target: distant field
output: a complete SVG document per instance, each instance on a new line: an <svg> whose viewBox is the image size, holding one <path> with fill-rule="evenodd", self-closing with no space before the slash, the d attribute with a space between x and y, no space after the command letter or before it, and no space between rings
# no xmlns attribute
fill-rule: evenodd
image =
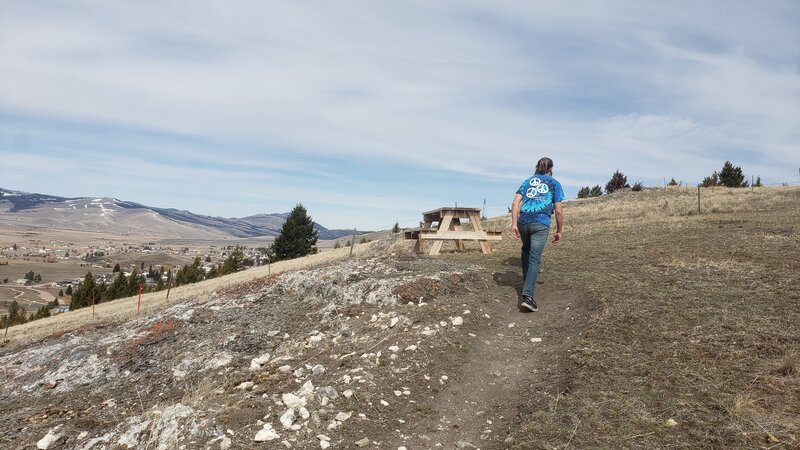
<svg viewBox="0 0 800 450"><path fill-rule="evenodd" d="M36 274L41 274L43 283L53 282L85 276L90 271L94 274L102 274L111 273L111 269L83 267L76 261L48 263L37 260L8 259L8 265L0 265L0 281L7 277L11 283L18 279L24 278L25 274L32 270Z"/></svg>

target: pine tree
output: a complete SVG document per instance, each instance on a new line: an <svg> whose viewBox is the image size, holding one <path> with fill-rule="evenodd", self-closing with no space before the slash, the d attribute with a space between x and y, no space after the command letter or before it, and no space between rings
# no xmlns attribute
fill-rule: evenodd
<svg viewBox="0 0 800 450"><path fill-rule="evenodd" d="M225 275L233 273L240 271L244 269L244 254L242 248L237 245L231 252L228 257L224 261L219 272L221 275Z"/></svg>
<svg viewBox="0 0 800 450"><path fill-rule="evenodd" d="M113 269L112 273L117 273L121 271L121 269L119 263L116 263Z"/></svg>
<svg viewBox="0 0 800 450"><path fill-rule="evenodd" d="M730 161L726 161L722 169L719 173L719 184L728 187L747 187L748 184L745 180L741 167L733 165Z"/></svg>
<svg viewBox="0 0 800 450"><path fill-rule="evenodd" d="M400 225L399 227L399 222L396 222L393 227L392 230L393 233L396 234L400 232L401 230Z"/></svg>
<svg viewBox="0 0 800 450"><path fill-rule="evenodd" d="M284 224L279 235L276 239L272 246L275 253L276 260L283 260L302 257L316 252L315 245L318 239L317 232L314 228L312 219L308 216L305 208L299 203L291 212Z"/></svg>
<svg viewBox="0 0 800 450"><path fill-rule="evenodd" d="M589 193L589 197L597 197L602 196L602 189L600 185L595 185L590 191Z"/></svg>
<svg viewBox="0 0 800 450"><path fill-rule="evenodd" d="M703 187L713 187L719 185L719 177L718 172L714 171L711 176L706 177L702 180L701 185Z"/></svg>
<svg viewBox="0 0 800 450"><path fill-rule="evenodd" d="M758 176L753 184L754 187L761 187L763 186L762 183L760 176Z"/></svg>
<svg viewBox="0 0 800 450"><path fill-rule="evenodd" d="M606 193L610 194L619 189L625 188L629 188L630 186L627 182L627 177L623 174L617 169L605 186Z"/></svg>
<svg viewBox="0 0 800 450"><path fill-rule="evenodd" d="M583 187L578 191L577 196L578 199L588 198L589 197L590 189L587 185L586 187Z"/></svg>

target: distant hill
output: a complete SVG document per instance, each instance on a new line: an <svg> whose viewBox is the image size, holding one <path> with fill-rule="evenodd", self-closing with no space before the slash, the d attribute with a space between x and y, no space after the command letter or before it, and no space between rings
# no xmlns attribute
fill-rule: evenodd
<svg viewBox="0 0 800 450"><path fill-rule="evenodd" d="M65 197L18 191L0 188L0 216L15 220L13 224L49 227L72 230L106 232L117 234L149 234L155 237L192 239L245 238L278 235L289 213L258 214L242 218L230 218L206 216L174 208L157 208L130 201L107 197ZM315 222L319 237L323 240L337 239L351 234L353 230L330 230Z"/></svg>

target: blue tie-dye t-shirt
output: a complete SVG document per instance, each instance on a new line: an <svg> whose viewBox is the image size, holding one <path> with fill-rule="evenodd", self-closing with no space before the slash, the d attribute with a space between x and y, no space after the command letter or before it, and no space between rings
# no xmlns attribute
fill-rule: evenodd
<svg viewBox="0 0 800 450"><path fill-rule="evenodd" d="M554 203L561 202L564 200L564 194L560 183L555 179L545 174L536 174L526 179L516 193L521 195L523 199L518 220L518 224L540 223L549 227L551 215L554 209Z"/></svg>

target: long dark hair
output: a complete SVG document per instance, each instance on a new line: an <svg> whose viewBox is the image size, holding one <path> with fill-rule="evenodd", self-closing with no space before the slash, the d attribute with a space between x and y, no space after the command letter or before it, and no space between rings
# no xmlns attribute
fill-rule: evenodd
<svg viewBox="0 0 800 450"><path fill-rule="evenodd" d="M538 161L536 169L536 174L546 174L553 166L553 160L548 157L543 157Z"/></svg>

